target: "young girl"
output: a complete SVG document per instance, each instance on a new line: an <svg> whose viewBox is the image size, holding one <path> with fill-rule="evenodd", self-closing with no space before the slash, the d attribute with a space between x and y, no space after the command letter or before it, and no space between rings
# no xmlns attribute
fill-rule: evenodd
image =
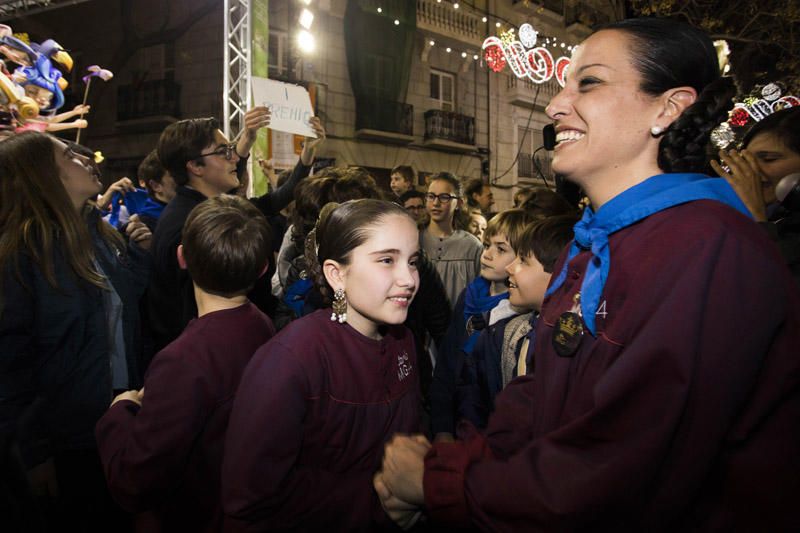
<svg viewBox="0 0 800 533"><path fill-rule="evenodd" d="M94 442L94 426L111 401L114 390L141 386L136 349L138 330L138 301L147 283L150 230L136 219L127 226L131 243L127 246L119 233L101 219L89 198L95 198L102 186L94 163L51 135L33 132L15 135L0 144L0 340L0 467L19 461L30 486L6 492L22 499L26 493L36 495L41 505L25 525L36 530L35 524L93 524L99 529L115 528L103 513L111 508ZM15 479L7 472L0 472L2 483ZM13 448L19 456L5 455ZM14 511L25 507L19 502Z"/></svg>
<svg viewBox="0 0 800 533"><path fill-rule="evenodd" d="M427 255L435 265L445 287L451 306L454 305L460 293L480 272L480 257L483 250L481 242L473 235L463 230L469 222L456 223L457 218L468 218L461 212L463 204L463 194L461 182L454 176L446 171L433 176L426 195L426 208L430 216L430 221L426 229L421 232L421 246Z"/></svg>
<svg viewBox="0 0 800 533"><path fill-rule="evenodd" d="M334 304L291 323L256 353L244 373L230 417L223 467L223 504L229 528L248 527L255 531L270 529L293 530L370 531L389 525L372 486L373 473L379 468L384 444L395 432L419 431L418 371L412 334L402 325L419 283L417 270L418 242L416 224L402 207L385 201L366 199L326 205L307 241L307 268L323 296Z"/></svg>
<svg viewBox="0 0 800 533"><path fill-rule="evenodd" d="M546 108L557 133L553 170L581 186L592 203L576 227L573 244L557 263L536 329L534 373L511 382L499 396L485 436L474 434L462 443L426 445L420 438L397 438L387 449L383 474L375 482L391 514L400 521L408 520L408 503L425 505L435 523L499 529L661 531L796 531L800 473L800 357L800 297L780 256L725 180L701 175L707 164L705 148L711 130L726 117L733 92L732 81L720 77L715 47L704 33L674 20L648 18L622 20L592 34L574 53L565 87Z"/></svg>

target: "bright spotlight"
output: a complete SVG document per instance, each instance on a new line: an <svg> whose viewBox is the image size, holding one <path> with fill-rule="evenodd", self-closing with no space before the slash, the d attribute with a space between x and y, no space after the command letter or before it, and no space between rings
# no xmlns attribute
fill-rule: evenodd
<svg viewBox="0 0 800 533"><path fill-rule="evenodd" d="M314 51L316 45L314 36L306 30L300 30L297 35L297 44L302 53L310 53Z"/></svg>
<svg viewBox="0 0 800 533"><path fill-rule="evenodd" d="M309 10L304 8L301 13L299 20L300 25L307 30L309 30L313 22L314 18L314 14Z"/></svg>

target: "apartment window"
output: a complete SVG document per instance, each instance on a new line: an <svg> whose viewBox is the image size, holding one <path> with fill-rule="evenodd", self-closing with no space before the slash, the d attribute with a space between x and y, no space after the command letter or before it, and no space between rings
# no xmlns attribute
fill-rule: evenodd
<svg viewBox="0 0 800 533"><path fill-rule="evenodd" d="M433 108L445 111L455 111L455 77L451 74L441 71L431 70L430 75L430 97Z"/></svg>
<svg viewBox="0 0 800 533"><path fill-rule="evenodd" d="M270 29L269 34L268 61L268 77L273 78L288 75L288 33Z"/></svg>
<svg viewBox="0 0 800 533"><path fill-rule="evenodd" d="M542 132L538 129L529 129L527 130L523 127L518 127L518 131L517 144L519 152L518 165L518 176L521 178L539 178L540 176L533 159L535 151L543 145ZM549 159L548 152L541 150L536 155L536 160L542 172L546 175L549 173Z"/></svg>
<svg viewBox="0 0 800 533"><path fill-rule="evenodd" d="M136 50L128 64L128 68L125 70L133 82L139 82L147 80L173 79L174 75L174 48L173 43L164 43L146 47Z"/></svg>

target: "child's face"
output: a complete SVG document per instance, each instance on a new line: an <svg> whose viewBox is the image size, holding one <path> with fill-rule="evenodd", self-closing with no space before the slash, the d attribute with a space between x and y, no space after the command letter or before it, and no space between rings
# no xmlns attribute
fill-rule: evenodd
<svg viewBox="0 0 800 533"><path fill-rule="evenodd" d="M382 324L402 324L406 319L409 306L419 286L419 275L416 267L419 247L417 225L407 216L389 215L367 231L369 236L365 242L351 251L349 264L344 267L343 286L347 299L347 322L362 334L369 336Z"/></svg>
<svg viewBox="0 0 800 533"><path fill-rule="evenodd" d="M546 272L533 254L523 257L517 256L506 269L509 275L509 302L516 307L528 308L540 311L545 293L552 274Z"/></svg>
<svg viewBox="0 0 800 533"><path fill-rule="evenodd" d="M515 253L508 242L507 237L503 234L497 234L484 241L484 249L481 259L481 266L480 275L490 282L498 282L506 280L508 277L507 267L515 260Z"/></svg>

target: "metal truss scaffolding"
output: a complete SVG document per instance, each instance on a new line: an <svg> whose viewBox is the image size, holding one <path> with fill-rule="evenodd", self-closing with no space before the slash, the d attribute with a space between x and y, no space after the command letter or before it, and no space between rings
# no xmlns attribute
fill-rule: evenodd
<svg viewBox="0 0 800 533"><path fill-rule="evenodd" d="M0 0L0 21L9 21L24 16L29 16L41 12L82 3L89 0Z"/></svg>
<svg viewBox="0 0 800 533"><path fill-rule="evenodd" d="M252 98L250 82L251 78L251 45L252 39L251 6L252 0L224 0L224 39L225 43L224 58L223 93L223 126L224 132L229 139L234 137L244 128L244 114L251 105Z"/></svg>

